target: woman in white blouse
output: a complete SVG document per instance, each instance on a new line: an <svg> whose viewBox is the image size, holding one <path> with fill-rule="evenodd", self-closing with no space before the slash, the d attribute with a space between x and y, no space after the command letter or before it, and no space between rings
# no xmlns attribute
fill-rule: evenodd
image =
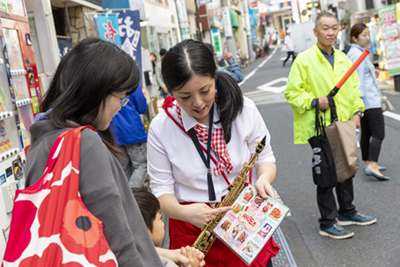
<svg viewBox="0 0 400 267"><path fill-rule="evenodd" d="M170 227L171 249L193 244L199 234L202 227L219 213L227 211L231 207L211 208L228 193L228 187L255 150L256 144L266 135L266 146L261 154L250 179L263 198L275 196L271 186L276 176L275 159L270 144L270 135L261 116L254 103L243 95L237 83L227 74L216 71L213 54L203 43L191 40L185 40L173 47L166 53L162 62L162 73L165 84L176 100L168 97L164 104L164 110L154 118L150 126L148 141L148 170L151 180L152 191L161 203L161 211L170 218ZM217 239L205 258L207 266L247 266ZM251 266L272 266L270 259L277 254L279 248L271 238ZM211 156L216 162L210 161L212 177L208 176L207 153L203 153L203 160L192 139L197 139L206 150L209 142L211 146ZM211 125L213 134L210 141L207 135Z"/></svg>

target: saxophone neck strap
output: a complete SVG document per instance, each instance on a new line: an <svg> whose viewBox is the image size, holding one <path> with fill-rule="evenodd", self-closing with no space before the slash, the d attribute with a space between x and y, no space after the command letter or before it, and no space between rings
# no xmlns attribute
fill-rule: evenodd
<svg viewBox="0 0 400 267"><path fill-rule="evenodd" d="M164 110L168 116L187 136L191 138L190 134L186 131L185 130L183 126L175 119L169 111L168 108L164 108ZM224 178L225 182L229 185L230 185L230 183L225 173L226 172L221 172L221 173ZM214 162L215 166L218 162L210 153L210 159ZM207 153L207 150L200 144L201 149L206 153Z"/></svg>

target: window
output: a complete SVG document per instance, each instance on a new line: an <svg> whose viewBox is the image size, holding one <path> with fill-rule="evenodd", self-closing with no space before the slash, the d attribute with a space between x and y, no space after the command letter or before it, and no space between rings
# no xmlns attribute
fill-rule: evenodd
<svg viewBox="0 0 400 267"><path fill-rule="evenodd" d="M164 5L168 6L168 0L151 0L153 1Z"/></svg>
<svg viewBox="0 0 400 267"><path fill-rule="evenodd" d="M374 4L373 0L366 0L366 8L367 10L374 9Z"/></svg>

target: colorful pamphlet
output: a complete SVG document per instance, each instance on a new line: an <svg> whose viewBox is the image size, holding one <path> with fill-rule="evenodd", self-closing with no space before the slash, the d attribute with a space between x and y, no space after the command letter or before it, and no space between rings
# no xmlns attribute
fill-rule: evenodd
<svg viewBox="0 0 400 267"><path fill-rule="evenodd" d="M214 234L237 254L247 265L251 265L254 260L282 221L290 209L271 197L264 200L257 192L254 186L248 185L242 192L234 203L232 210L227 212L214 229Z"/></svg>

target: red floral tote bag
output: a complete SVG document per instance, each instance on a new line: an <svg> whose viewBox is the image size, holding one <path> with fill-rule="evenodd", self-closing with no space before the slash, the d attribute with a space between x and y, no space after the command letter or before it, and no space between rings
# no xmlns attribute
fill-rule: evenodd
<svg viewBox="0 0 400 267"><path fill-rule="evenodd" d="M10 234L2 266L41 267L74 267L89 266L114 267L118 265L115 255L111 250L103 234L103 226L100 220L90 213L83 203L79 193L79 167L81 135L81 131L87 127L94 129L89 126L70 130L60 135L53 145L49 155L43 176L33 185L25 189L17 190L14 205L10 229Z"/></svg>

